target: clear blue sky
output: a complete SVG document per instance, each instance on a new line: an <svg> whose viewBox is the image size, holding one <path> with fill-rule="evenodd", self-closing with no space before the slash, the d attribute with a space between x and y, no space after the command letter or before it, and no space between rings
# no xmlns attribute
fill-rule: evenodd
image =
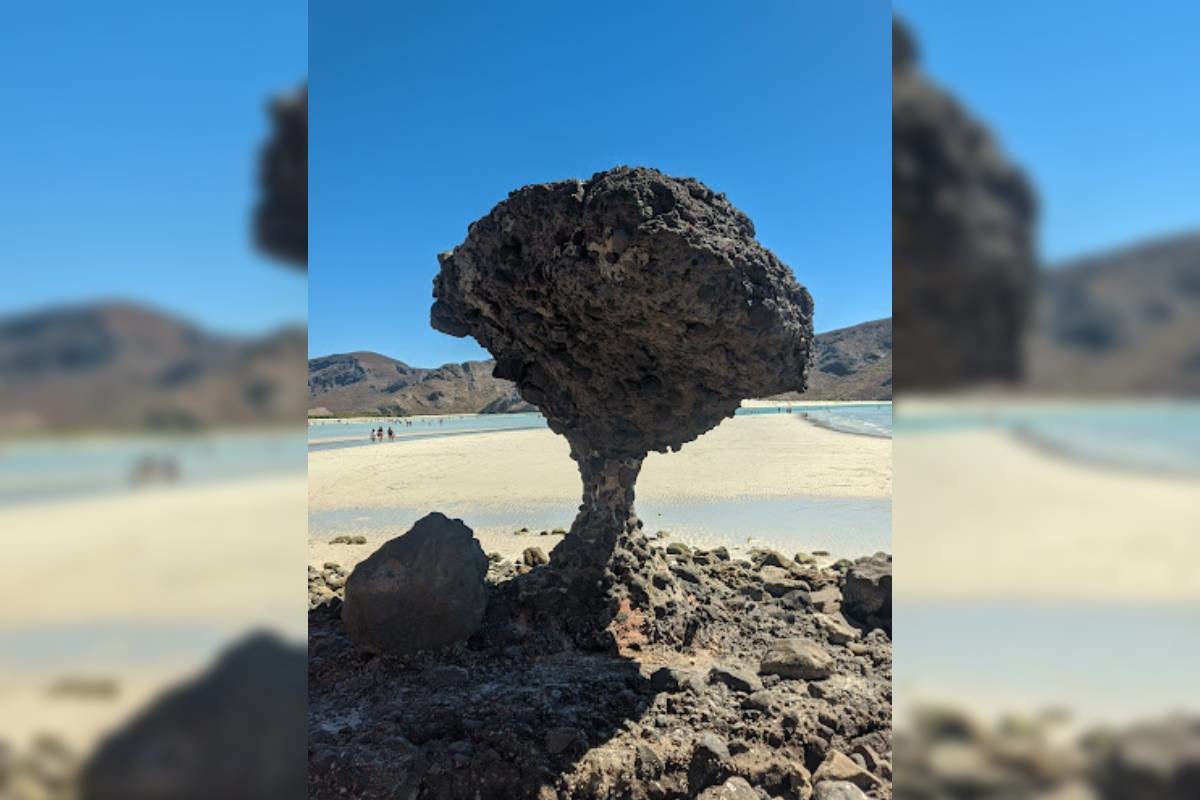
<svg viewBox="0 0 1200 800"><path fill-rule="evenodd" d="M0 314L102 297L131 299L163 308L225 332L258 332L305 317L306 289L303 273L278 266L254 252L247 228L255 196L256 154L267 132L267 97L297 85L306 76L307 16L304 0L242 2L234 0L143 0L139 2L70 3L8 2L0 14L0 153L0 272L4 277Z"/></svg>
<svg viewBox="0 0 1200 800"><path fill-rule="evenodd" d="M427 322L437 255L462 241L468 226L518 185L591 175L618 164L654 166L670 174L696 177L727 196L755 221L759 239L789 264L815 297L817 328L823 330L890 315L890 5L886 2L707 1L637 2L338 2L315 0L311 10L311 107L310 354L373 349L421 366L485 356L475 343L433 332Z"/></svg>
<svg viewBox="0 0 1200 800"><path fill-rule="evenodd" d="M916 33L925 70L994 128L1006 152L1023 166L1039 190L1042 208L1041 241L1043 256L1051 262L1149 237L1200 227L1200 103L1195 82L1200 74L1200 3L1190 0L1050 2L1043 0L955 3L942 0L897 0L897 10Z"/></svg>

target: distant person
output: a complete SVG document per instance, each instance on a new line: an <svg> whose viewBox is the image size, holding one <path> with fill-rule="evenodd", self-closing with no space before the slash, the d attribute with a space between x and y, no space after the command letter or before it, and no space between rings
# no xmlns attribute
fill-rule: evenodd
<svg viewBox="0 0 1200 800"><path fill-rule="evenodd" d="M389 441L394 440L395 436L393 429L389 426L387 430L387 434Z"/></svg>

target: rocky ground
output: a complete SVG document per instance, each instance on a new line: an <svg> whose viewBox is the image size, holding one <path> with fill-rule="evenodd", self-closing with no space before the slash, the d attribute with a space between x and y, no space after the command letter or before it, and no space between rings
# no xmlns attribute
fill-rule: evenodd
<svg viewBox="0 0 1200 800"><path fill-rule="evenodd" d="M614 627L625 631L615 652L586 650L492 612L512 605L523 579L553 568L529 550L519 564L491 557L488 570L489 612L478 634L448 652L397 657L363 655L348 639L340 619L346 571L333 563L310 571L309 678L309 797L500 798L891 798L891 710L890 557L881 555L821 568L803 553L794 558L771 551L753 551L749 560L733 560L725 550L701 551L673 542L663 552L673 583L682 587L691 616L686 645L667 645L638 637L636 613L616 615Z"/></svg>
<svg viewBox="0 0 1200 800"><path fill-rule="evenodd" d="M1200 797L1200 718L1176 717L1111 729L1093 729L1073 738L1054 737L1054 728L1064 722L1052 715L1034 719L1011 718L989 727L954 709L925 708L906 729L896 731L896 800L954 800L961 797L983 800L1189 800Z"/></svg>

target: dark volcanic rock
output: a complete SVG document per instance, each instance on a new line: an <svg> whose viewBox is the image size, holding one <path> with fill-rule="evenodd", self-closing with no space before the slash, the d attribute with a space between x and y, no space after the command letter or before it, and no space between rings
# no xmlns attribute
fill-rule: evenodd
<svg viewBox="0 0 1200 800"><path fill-rule="evenodd" d="M898 21L893 25L893 238L895 370L894 385L900 390L951 388L985 380L1015 380L1022 375L1021 338L1031 314L1035 278L1034 225L1036 211L1034 194L1022 174L1005 159L991 135L954 100L926 79L917 68L915 43Z"/></svg>
<svg viewBox="0 0 1200 800"><path fill-rule="evenodd" d="M346 583L342 616L348 635L366 652L405 654L440 649L466 640L479 628L487 604L485 582L489 562L470 529L461 522L435 512L419 520L408 533L389 541L356 566Z"/></svg>
<svg viewBox="0 0 1200 800"><path fill-rule="evenodd" d="M308 236L308 94L305 85L294 94L277 98L271 104L271 114L274 125L272 137L262 152L260 170L260 186L263 195L255 214L255 237L260 248L284 261L306 268Z"/></svg>
<svg viewBox="0 0 1200 800"><path fill-rule="evenodd" d="M250 797L275 798L304 797L306 782L306 655L302 648L288 646L268 635L257 633L231 648L209 671L191 683L169 691L100 744L82 771L79 796L85 800L149 800L170 797L179 800Z"/></svg>
<svg viewBox="0 0 1200 800"><path fill-rule="evenodd" d="M653 571L643 567L650 555L633 509L634 485L647 452L677 449L732 415L743 398L803 389L812 346L812 300L781 261L755 241L752 222L724 198L693 179L674 179L651 169L619 167L591 178L522 187L469 227L467 240L440 258L441 270L434 283L433 327L454 336L472 335L496 357L495 376L515 381L522 397L542 410L553 430L567 437L584 482L583 503L570 533L552 552L552 564L592 575L581 585L594 585L606 569L622 583L639 574L644 587ZM670 602L645 590L631 599L644 610ZM628 557L613 561L619 539Z"/></svg>
<svg viewBox="0 0 1200 800"><path fill-rule="evenodd" d="M1200 797L1200 719L1172 718L1161 722L1137 724L1116 734L1098 746L1093 769L1095 784L1104 797L1113 800L1178 800Z"/></svg>
<svg viewBox="0 0 1200 800"><path fill-rule="evenodd" d="M881 627L891 633L892 564L890 558L882 553L860 559L847 569L842 586L843 603L842 609L846 616L869 627Z"/></svg>
<svg viewBox="0 0 1200 800"><path fill-rule="evenodd" d="M567 436L578 461L596 456L640 459L646 452L677 449L730 416L744 397L802 389L812 338L812 300L783 263L755 241L753 223L721 196L693 179L674 179L650 169L621 167L590 178L520 188L469 229L468 239L441 259L431 320L435 328L457 336L472 335L497 357L496 375L515 380L523 397L543 410L553 430Z"/></svg>
<svg viewBox="0 0 1200 800"><path fill-rule="evenodd" d="M769 595L754 603L735 591L760 577L750 563L698 558L704 551L693 551L692 569L700 583L682 585L679 614L691 618L690 646L644 638L634 653L597 652L560 642L556 649L543 646L552 627L539 622L532 606L514 601L532 582L543 586L526 599L568 617L575 588L564 585L553 563L512 579L490 583L486 621L465 647L396 658L375 658L359 653L342 626L336 597L309 612L309 798L415 798L419 800L608 800L677 800L696 796L765 797L799 800L813 795L810 772L826 761L831 752L849 753L879 780L873 800L890 800L891 646L884 630L868 631L850 647L827 645L834 671L821 681L762 679L744 668L748 655L765 653L782 639L824 642L830 622L810 610L793 611ZM841 575L827 567L811 567L805 576L814 586L834 583ZM618 630L638 615L632 611L613 620Z"/></svg>
<svg viewBox="0 0 1200 800"><path fill-rule="evenodd" d="M779 676L791 679L820 680L828 677L832 674L835 664L833 658L814 642L809 640L794 638L779 641L772 645L763 658L760 664L760 673Z"/></svg>

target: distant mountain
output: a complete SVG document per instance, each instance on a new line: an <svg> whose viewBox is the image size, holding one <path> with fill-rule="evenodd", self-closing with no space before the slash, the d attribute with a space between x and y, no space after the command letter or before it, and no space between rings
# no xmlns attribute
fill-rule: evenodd
<svg viewBox="0 0 1200 800"><path fill-rule="evenodd" d="M1028 345L1028 388L1036 392L1058 392L1089 395L1200 395L1200 231L1123 248L1067 263L1043 272L1036 326Z"/></svg>
<svg viewBox="0 0 1200 800"><path fill-rule="evenodd" d="M816 348L813 365L808 374L808 389L803 393L788 393L777 397L784 399L842 401L847 400L889 400L892 396L892 322L889 318L862 323L816 335Z"/></svg>
<svg viewBox="0 0 1200 800"><path fill-rule="evenodd" d="M493 360L450 364L434 369L416 368L378 353L358 352L309 359L309 415L314 417L365 414L502 413L535 410L520 398L513 383L492 377ZM810 390L802 395L792 394L780 397L821 400L854 400L891 399L891 321L880 320L817 335L817 358L810 376Z"/></svg>
<svg viewBox="0 0 1200 800"><path fill-rule="evenodd" d="M304 418L300 379L307 338L304 328L287 328L260 339L216 335L171 316L136 304L113 302L59 308L0 318L0 431L49 431L91 429L187 429L219 426L297 423Z"/></svg>
<svg viewBox="0 0 1200 800"><path fill-rule="evenodd" d="M433 369L412 367L402 362L377 353L360 351L326 356L308 360L309 416L336 416L360 414L406 415L448 413L477 413L487 408L492 411L529 410L516 394L515 386L510 382L492 377L493 361L475 361L446 365Z"/></svg>

